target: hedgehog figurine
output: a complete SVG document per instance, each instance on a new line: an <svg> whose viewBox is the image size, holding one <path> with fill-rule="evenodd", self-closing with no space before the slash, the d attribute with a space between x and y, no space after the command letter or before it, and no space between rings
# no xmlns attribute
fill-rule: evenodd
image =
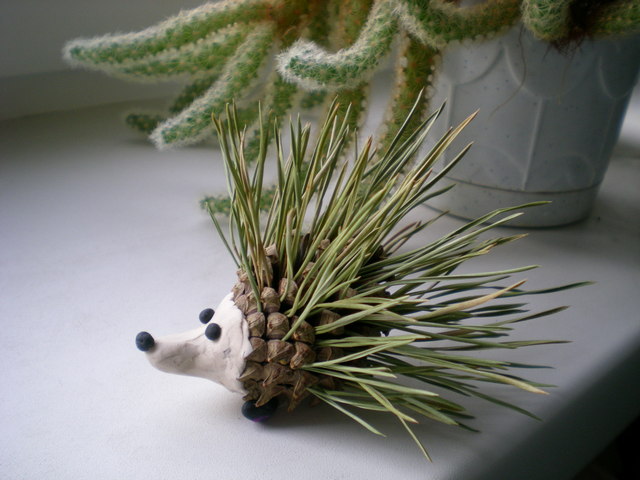
<svg viewBox="0 0 640 480"><path fill-rule="evenodd" d="M505 383L535 393L545 393L540 386L505 371L522 365L468 355L474 350L514 348L549 343L545 340L517 341L504 340L513 323L550 314L561 309L524 315L523 304L503 300L531 293L521 289L522 281L501 285L511 275L534 267L521 267L496 272L456 273L457 266L521 235L486 239L480 235L520 214L509 208L494 211L440 238L410 248L412 236L428 227L431 221L400 224L410 211L449 187L434 191L434 185L466 153L467 147L436 175L431 168L472 117L449 131L425 154L419 149L441 109L423 121L416 122L419 100L389 148L376 153L371 138L348 159L345 149L353 133L335 103L310 149L310 127L292 121L290 147L286 154L278 127L274 129L277 177L276 186L268 189L264 175L267 159L268 131L260 125L260 155L252 166L243 154L245 131L240 129L235 108L228 105L224 119L214 118L228 180L230 201L205 203L218 232L238 267L238 280L216 310L206 309L199 315L203 326L185 333L154 339L148 332L140 332L135 341L154 366L163 371L208 378L244 396L243 415L253 420L265 420L275 412L280 401L293 410L307 398L327 403L378 435L382 433L356 413L360 409L391 413L402 423L427 458L428 454L409 426L422 417L458 426L468 415L464 407L441 394L448 391L465 396L473 395L524 411L481 392L477 382ZM224 233L221 214L228 215L228 233ZM401 378L417 381L422 387L407 386ZM407 125L416 123L420 126L412 132Z"/></svg>

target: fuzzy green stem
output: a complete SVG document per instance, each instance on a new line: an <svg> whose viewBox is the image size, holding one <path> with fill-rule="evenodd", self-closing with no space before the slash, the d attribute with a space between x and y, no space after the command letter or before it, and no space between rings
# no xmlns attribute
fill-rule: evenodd
<svg viewBox="0 0 640 480"><path fill-rule="evenodd" d="M65 48L65 55L70 62L107 70L112 65L157 54L165 50L179 48L206 36L226 26L239 22L247 22L263 20L271 14L272 9L281 8L280 4L287 2L283 0L227 0L216 3L208 3L198 8L183 13L139 32L119 35L108 35L91 39L80 39L69 42Z"/></svg>
<svg viewBox="0 0 640 480"><path fill-rule="evenodd" d="M350 47L335 53L330 53L321 49L315 44L304 41L299 41L278 57L278 68L285 79L296 82L308 90L345 87L351 87L359 84L367 78L377 66L382 56L388 52L397 29L394 13L395 4L390 0L378 0L372 10L366 24L356 42Z"/></svg>
<svg viewBox="0 0 640 480"><path fill-rule="evenodd" d="M200 97L178 115L160 125L153 133L151 138L160 149L175 145L182 145L195 142L212 131L211 114L220 114L223 110L225 105L237 94L247 89L258 76L258 70L262 65L272 45L274 36L274 26L269 24L263 24L257 26L237 52L233 60L227 64L219 80Z"/></svg>
<svg viewBox="0 0 640 480"><path fill-rule="evenodd" d="M478 5L464 8L443 0L398 0L399 4L398 12L401 24L413 35L425 44L437 48L441 48L451 42L494 34L515 23L520 16L520 0L488 0Z"/></svg>

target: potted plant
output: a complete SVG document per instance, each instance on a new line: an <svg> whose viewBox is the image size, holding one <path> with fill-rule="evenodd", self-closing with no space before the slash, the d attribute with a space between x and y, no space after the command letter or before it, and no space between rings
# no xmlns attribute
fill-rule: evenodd
<svg viewBox="0 0 640 480"><path fill-rule="evenodd" d="M531 2L525 2L523 21L502 35L482 41L464 42L447 50L434 83L432 104L449 99L444 112L448 122L454 122L473 106L479 109L479 120L465 132L465 140L474 140L474 147L463 164L458 165L448 176L457 184L453 191L433 201L431 205L468 218L500 205L543 200L552 201L551 205L531 211L527 216L511 223L520 226L552 226L570 223L584 218L590 211L607 168L640 67L640 37L609 35L602 22L609 6L617 2ZM565 22L557 21L553 31L553 9L547 10L549 19L534 17L536 3L541 10L543 3L567 14ZM624 2L631 9L634 2Z"/></svg>
<svg viewBox="0 0 640 480"><path fill-rule="evenodd" d="M439 99L442 95L442 85L456 81L445 74L434 85L435 73L442 62L444 73L459 70L448 51L461 42L463 59L472 56L482 62L487 49L503 50L503 46L487 47L487 41L502 42L515 37L523 47L534 37L542 41L531 58L520 55L521 62L509 91L504 84L482 87L479 94L471 94L471 105L452 98L451 106L470 113L485 96L482 88L502 88L502 96L494 97L500 103L484 108L482 114L495 119L503 116L516 133L531 127L511 120L507 112L514 110L532 116L519 106L518 96L532 80L547 86L546 93L562 92L567 79L584 71L593 77L592 63L580 59L597 37L627 37L628 46L611 46L626 52L630 59L604 51L595 55L604 62L598 74L617 72L619 67L608 65L612 57L620 57L629 70L607 82L604 90L612 89L616 107L601 110L589 116L623 114L627 95L637 73L638 40L629 36L640 30L640 0L479 0L470 5L444 0L228 0L206 4L137 33L113 35L70 41L65 48L65 57L72 63L138 81L187 79L187 85L165 114L128 116L130 124L151 133L151 138L159 148L194 143L212 134L211 115L220 113L231 97L240 102L239 120L248 124L256 123L258 114L253 102L242 102L253 96L262 97L264 110L272 112L278 122L293 108L309 108L331 101L337 94L340 105L352 105L350 123L357 126L366 105L369 79L396 42L396 73L380 142L386 147L401 126L419 92L426 86ZM606 120L610 138L598 141L599 157L607 158L616 136L616 120ZM571 201L582 205L577 215L564 215L539 224L550 225L574 220L585 214L587 201L581 196ZM563 52L568 66L552 66L553 77L539 73L537 67ZM597 174L586 184L570 183L569 188L587 190L586 196L594 196L603 167L596 167ZM257 128L253 128L254 135L247 150L247 156L257 155ZM586 138L602 137L602 126L591 126ZM472 185L477 173L467 178L455 172L454 177ZM478 156L478 170L484 172L493 169ZM550 161L552 179L562 161ZM534 187L547 198L554 189ZM482 132L471 131L470 135L483 142ZM425 115L429 109L427 100L419 107ZM572 59L580 66L575 73L570 67ZM568 209L561 201L552 208ZM560 137L575 137L574 133L566 131ZM514 158L531 163L519 153ZM558 153L563 147L547 146ZM556 100L566 106L566 96ZM473 42L476 53L464 42ZM258 82L266 70L266 81ZM512 55L517 60L520 47ZM505 188L512 194L511 182ZM572 123L564 119L563 128Z"/></svg>

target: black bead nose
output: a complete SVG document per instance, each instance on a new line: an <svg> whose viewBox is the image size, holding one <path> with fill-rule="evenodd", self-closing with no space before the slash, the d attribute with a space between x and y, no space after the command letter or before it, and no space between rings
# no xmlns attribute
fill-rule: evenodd
<svg viewBox="0 0 640 480"><path fill-rule="evenodd" d="M148 351L155 345L155 341L152 335L144 331L137 334L136 339L136 345L138 349L144 352Z"/></svg>
<svg viewBox="0 0 640 480"><path fill-rule="evenodd" d="M218 324L214 323L210 323L207 327L205 331L205 336L209 339L213 341L217 340L220 337L221 333L221 328Z"/></svg>
<svg viewBox="0 0 640 480"><path fill-rule="evenodd" d="M213 309L209 308L202 310L199 315L199 319L201 323L205 324L209 322L212 318L214 314L215 313Z"/></svg>

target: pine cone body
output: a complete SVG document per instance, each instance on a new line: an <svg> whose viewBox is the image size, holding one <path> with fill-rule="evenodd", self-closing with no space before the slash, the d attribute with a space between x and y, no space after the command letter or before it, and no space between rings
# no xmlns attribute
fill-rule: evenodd
<svg viewBox="0 0 640 480"><path fill-rule="evenodd" d="M247 392L243 400L254 402L258 408L274 398L280 396L287 400L290 412L309 395L306 388L318 384L339 389L339 382L334 378L305 370L301 368L316 361L325 361L340 357L347 353L344 349L317 346L317 342L325 338L340 338L355 334L362 336L380 336L382 330L370 327L354 325L349 333L342 326L321 335L316 335L315 327L328 325L340 319L340 312L325 310L301 323L287 341L283 340L298 317L288 318L284 312L290 309L298 289L297 284L284 277L277 278L278 262L275 246L265 249L274 274L273 284L278 288L264 287L260 294L260 312L256 303L251 301L254 296L246 273L240 269L237 273L238 281L232 290L234 302L246 317L249 326L250 340L254 350L245 358L247 362L243 374L239 379ZM329 241L320 242L319 251L327 248ZM352 296L356 292L350 288L347 295ZM303 275L309 273L307 268Z"/></svg>

